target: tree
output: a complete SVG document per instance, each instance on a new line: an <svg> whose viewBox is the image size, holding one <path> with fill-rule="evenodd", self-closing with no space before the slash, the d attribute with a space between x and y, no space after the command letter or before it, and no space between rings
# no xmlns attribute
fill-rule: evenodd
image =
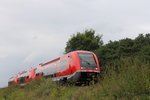
<svg viewBox="0 0 150 100"><path fill-rule="evenodd" d="M71 37L68 41L65 48L65 53L66 53L77 50L81 50L94 51L99 48L99 47L103 45L102 36L103 35L95 35L95 31L91 29L89 30L84 30L86 31L82 33L78 32L76 32L78 33L71 36Z"/></svg>
<svg viewBox="0 0 150 100"><path fill-rule="evenodd" d="M135 52L136 54L136 48L134 46L134 40L133 40L129 38L127 38L119 40L118 52L118 56L121 57L126 56L130 56L134 55Z"/></svg>
<svg viewBox="0 0 150 100"><path fill-rule="evenodd" d="M144 35L143 34L139 34L139 36L134 39L126 38L116 41L111 41L108 43L102 46L98 49L97 49L95 53L97 56L99 60L99 62L101 65L106 64L111 64L115 60L126 57L138 57L136 56L143 58L147 61L150 61L150 35L149 33Z"/></svg>

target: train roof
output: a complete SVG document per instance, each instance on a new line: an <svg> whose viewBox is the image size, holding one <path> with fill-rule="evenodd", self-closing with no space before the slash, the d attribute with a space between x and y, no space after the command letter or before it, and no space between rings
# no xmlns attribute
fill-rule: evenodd
<svg viewBox="0 0 150 100"><path fill-rule="evenodd" d="M67 54L76 52L79 53L93 53L90 51L81 50L78 50L70 52Z"/></svg>

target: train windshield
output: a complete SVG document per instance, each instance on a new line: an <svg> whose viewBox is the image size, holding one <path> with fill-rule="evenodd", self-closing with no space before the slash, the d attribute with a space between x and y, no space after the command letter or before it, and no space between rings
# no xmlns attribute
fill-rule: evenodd
<svg viewBox="0 0 150 100"><path fill-rule="evenodd" d="M97 67L93 54L87 53L78 53L80 60L80 64L83 70L84 69L89 69L94 70L96 67L97 69Z"/></svg>

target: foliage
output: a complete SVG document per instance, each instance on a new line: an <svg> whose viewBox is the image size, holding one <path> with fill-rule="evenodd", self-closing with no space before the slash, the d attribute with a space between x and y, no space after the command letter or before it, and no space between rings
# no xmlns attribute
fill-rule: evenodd
<svg viewBox="0 0 150 100"><path fill-rule="evenodd" d="M93 51L100 47L103 43L102 39L102 35L96 35L95 37L95 31L91 29L92 30L84 30L86 31L82 33L78 32L75 36L75 33L68 41L65 49L65 53L66 53L77 50L84 50Z"/></svg>
<svg viewBox="0 0 150 100"><path fill-rule="evenodd" d="M95 52L98 57L99 60L101 65L106 64L110 64L114 62L114 60L119 59L122 57L134 57L139 56L144 58L145 60L150 61L150 34L144 34L146 35L140 34L139 35L139 36L134 39L130 39L128 38L122 39L118 41L113 41L115 42L110 41L109 43L104 45L100 48L98 48Z"/></svg>

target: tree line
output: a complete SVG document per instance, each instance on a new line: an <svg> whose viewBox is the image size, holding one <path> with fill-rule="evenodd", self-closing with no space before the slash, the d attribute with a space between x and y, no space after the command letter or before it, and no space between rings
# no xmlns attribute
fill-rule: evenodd
<svg viewBox="0 0 150 100"><path fill-rule="evenodd" d="M127 38L122 39L117 41L111 41L111 40L106 44L104 44L102 39L102 35L96 35L95 30L91 29L89 30L85 30L85 31L81 33L82 32L77 32L77 33L71 36L71 37L67 42L65 49L65 53L66 53L77 50L85 50L94 52L97 56L99 60L100 65L111 64L116 60L125 57L138 57L142 58L146 61L150 61L150 33L144 34L139 34L135 39Z"/></svg>

